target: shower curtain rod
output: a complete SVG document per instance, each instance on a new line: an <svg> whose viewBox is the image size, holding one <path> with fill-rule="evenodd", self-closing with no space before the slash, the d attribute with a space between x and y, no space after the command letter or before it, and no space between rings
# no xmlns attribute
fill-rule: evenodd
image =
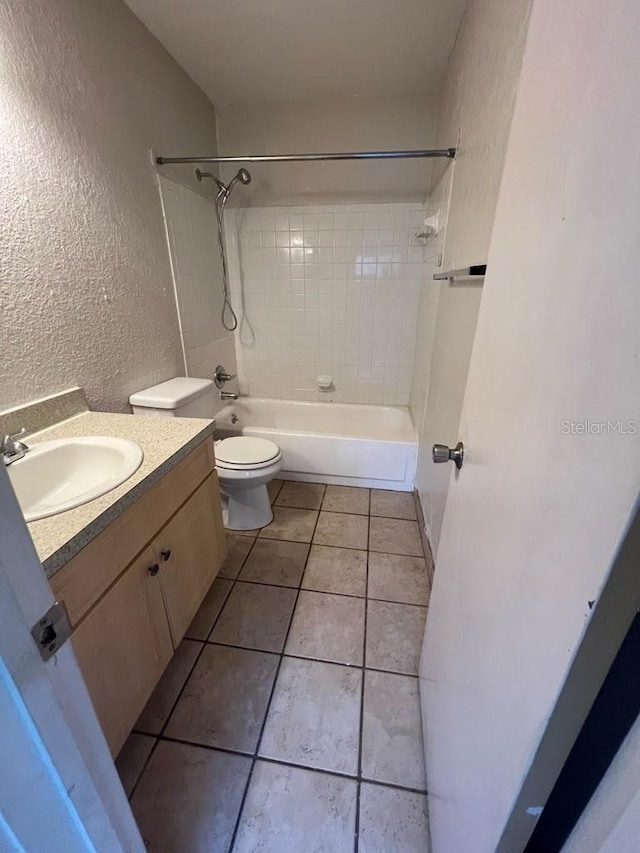
<svg viewBox="0 0 640 853"><path fill-rule="evenodd" d="M157 165L177 164L228 163L251 163L274 162L315 161L360 160L385 159L420 158L455 158L457 148L447 148L445 149L430 149L333 153L298 154L294 155L250 155L227 157L210 156L196 157L172 157L156 156Z"/></svg>

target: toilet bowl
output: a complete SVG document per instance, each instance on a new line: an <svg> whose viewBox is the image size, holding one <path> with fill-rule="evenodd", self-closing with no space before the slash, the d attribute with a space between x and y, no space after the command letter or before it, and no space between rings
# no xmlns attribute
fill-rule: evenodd
<svg viewBox="0 0 640 853"><path fill-rule="evenodd" d="M232 530L249 530L263 527L269 524L273 517L266 484L277 475L283 464L282 454L279 447L272 441L248 436L238 436L215 441L216 470L218 475L223 505L224 526ZM156 416L210 418L214 417L216 398L214 381L203 379L178 377L134 394L129 398L134 414Z"/></svg>
<svg viewBox="0 0 640 853"><path fill-rule="evenodd" d="M223 511L225 526L233 530L248 530L264 527L270 523L273 516L266 484L277 475L282 466L282 453L275 443L265 439L245 436L222 439L215 442L216 468L223 498Z"/></svg>

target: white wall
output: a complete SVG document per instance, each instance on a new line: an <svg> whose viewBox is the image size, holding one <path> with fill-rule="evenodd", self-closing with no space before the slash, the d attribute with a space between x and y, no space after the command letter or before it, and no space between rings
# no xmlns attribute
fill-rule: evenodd
<svg viewBox="0 0 640 853"><path fill-rule="evenodd" d="M467 451L463 471L452 474L421 662L421 691L425 701L427 774L433 853L510 853L525 846L497 847L592 615L588 602L599 598L635 506L640 478L640 432L572 431L562 423L640 422L637 390L640 386L640 291L637 285L640 203L640 149L629 145L623 157L610 156L611 133L628 140L640 137L640 59L637 48L640 13L636 0L616 0L605 5L595 0L534 0L489 253L489 269L479 314L460 429Z"/></svg>
<svg viewBox="0 0 640 853"><path fill-rule="evenodd" d="M630 731L563 848L562 853L634 853L638 850L640 835L640 780L638 770L640 766L640 717Z"/></svg>
<svg viewBox="0 0 640 853"><path fill-rule="evenodd" d="M182 372L183 362L161 208L148 148L164 153L216 150L215 112L208 100L120 0L31 0L27 4L1 0L0 5L0 45L3 69L0 85L0 120L2 127L0 178L2 280L0 409L77 384L85 388L92 407L124 411L129 393Z"/></svg>
<svg viewBox="0 0 640 853"><path fill-rule="evenodd" d="M236 356L233 332L227 331L222 324L223 293L222 288L222 270L217 242L217 222L214 202L189 188L166 178L160 178L160 185L183 343L186 363L186 375L196 377L213 379L217 365L222 364L230 374L237 374ZM227 390L236 390L238 383L232 382L226 386Z"/></svg>
<svg viewBox="0 0 640 853"><path fill-rule="evenodd" d="M439 102L435 147L444 146L459 138L457 159L452 163L435 161L429 211L440 210L447 229L440 239L427 242L427 256L444 246L443 270L486 262L527 27L530 0L469 0L444 78ZM423 419L415 415L416 423L422 422L417 477L428 537L436 556L450 476L449 465L432 465L431 448L435 442L455 445L482 290L480 284L433 282L422 291L418 332L411 407L416 412L424 410ZM433 304L438 304L435 326L424 321L424 316L433 318ZM429 369L428 384L420 378Z"/></svg>
<svg viewBox="0 0 640 853"><path fill-rule="evenodd" d="M227 216L231 282L241 323L236 338L242 393L258 396L407 406L409 401L418 299L424 280L423 247L413 234L420 229L425 214L422 205L400 204L276 207L230 210ZM316 379L319 374L333 375L335 387L330 393L318 392Z"/></svg>
<svg viewBox="0 0 640 853"><path fill-rule="evenodd" d="M435 124L435 105L431 100L417 95L388 98L347 98L335 101L310 100L302 102L245 105L218 109L217 114L220 151L222 155L301 153L432 148ZM241 195L237 194L231 203L241 206L319 204L323 205L350 202L424 201L428 189L432 160L402 160L398 161L379 161L317 162L249 165L254 181ZM235 171L229 166L222 171L227 178ZM450 140L445 147L453 146L456 140Z"/></svg>

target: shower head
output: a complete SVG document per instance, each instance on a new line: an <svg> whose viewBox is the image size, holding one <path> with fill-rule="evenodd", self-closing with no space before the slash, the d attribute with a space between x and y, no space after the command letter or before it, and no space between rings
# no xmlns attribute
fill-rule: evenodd
<svg viewBox="0 0 640 853"><path fill-rule="evenodd" d="M239 170L230 182L228 188L228 192L230 192L232 188L238 181L245 185L250 184L252 179L250 174L245 168L240 168Z"/></svg>
<svg viewBox="0 0 640 853"><path fill-rule="evenodd" d="M227 185L226 185L212 173L208 172L203 172L198 168L194 171L199 182L204 178L210 178L215 182L219 190L219 195L221 195L226 199L230 194L234 186L238 181L247 186L252 180L250 173L242 167Z"/></svg>

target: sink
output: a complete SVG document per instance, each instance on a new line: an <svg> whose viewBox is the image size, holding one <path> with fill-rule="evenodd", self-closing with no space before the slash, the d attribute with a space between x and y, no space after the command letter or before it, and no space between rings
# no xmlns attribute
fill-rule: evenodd
<svg viewBox="0 0 640 853"><path fill-rule="evenodd" d="M112 490L128 479L139 467L143 459L143 452L139 445L128 439L104 436L52 440L33 445L24 457L8 466L7 471L26 521L33 521L51 516L84 504Z"/></svg>

